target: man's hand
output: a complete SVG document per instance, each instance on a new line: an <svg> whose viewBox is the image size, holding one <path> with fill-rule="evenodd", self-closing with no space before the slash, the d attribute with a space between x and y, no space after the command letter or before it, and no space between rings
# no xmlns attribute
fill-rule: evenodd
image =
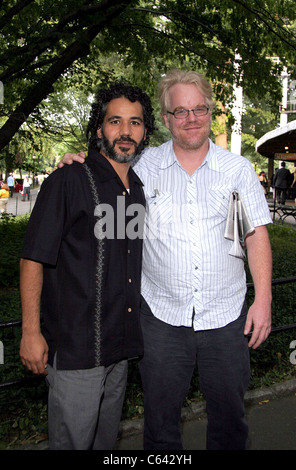
<svg viewBox="0 0 296 470"><path fill-rule="evenodd" d="M252 331L251 338L249 342L249 347L255 349L257 348L266 340L270 333L271 329L271 311L269 303L265 306L257 306L255 301L249 309L245 326L244 334L247 335Z"/></svg>
<svg viewBox="0 0 296 470"><path fill-rule="evenodd" d="M20 355L22 364L35 374L42 374L47 375L46 369L48 357L48 346L45 339L41 333L31 334L27 334L23 333L20 345Z"/></svg>
<svg viewBox="0 0 296 470"><path fill-rule="evenodd" d="M73 164L74 161L76 161L80 163L84 163L86 156L84 152L81 152L76 154L70 153L65 153L64 156L58 164L58 168L60 168L64 166L64 164L68 164L69 165Z"/></svg>

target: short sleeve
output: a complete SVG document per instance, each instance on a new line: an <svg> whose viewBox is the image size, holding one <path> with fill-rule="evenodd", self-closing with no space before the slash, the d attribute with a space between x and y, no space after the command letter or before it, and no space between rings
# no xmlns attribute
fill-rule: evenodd
<svg viewBox="0 0 296 470"><path fill-rule="evenodd" d="M248 214L252 221L254 226L258 226L265 225L272 223L269 209L263 189L259 179L252 166L246 159L244 167L241 172L239 181L238 190L245 206Z"/></svg>
<svg viewBox="0 0 296 470"><path fill-rule="evenodd" d="M65 171L61 168L56 170L43 182L32 212L29 221L21 255L22 258L30 259L42 263L52 265L56 264L59 251L65 223L66 211Z"/></svg>

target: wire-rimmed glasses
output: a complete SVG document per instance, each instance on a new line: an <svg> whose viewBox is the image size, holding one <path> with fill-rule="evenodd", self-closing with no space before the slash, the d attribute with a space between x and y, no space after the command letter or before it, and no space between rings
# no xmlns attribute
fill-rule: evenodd
<svg viewBox="0 0 296 470"><path fill-rule="evenodd" d="M209 110L209 108L205 106L202 105L189 110L188 109L180 108L177 109L173 112L167 111L168 114L175 115L173 116L177 119L183 119L188 117L190 112L192 111L194 115L198 117L207 115Z"/></svg>

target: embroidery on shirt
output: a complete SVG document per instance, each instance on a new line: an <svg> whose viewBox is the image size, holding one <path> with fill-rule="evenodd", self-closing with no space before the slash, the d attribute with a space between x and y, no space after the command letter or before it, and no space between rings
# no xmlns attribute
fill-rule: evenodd
<svg viewBox="0 0 296 470"><path fill-rule="evenodd" d="M102 302L102 289L103 273L104 251L104 244L103 239L99 239L96 237L97 248L96 271L95 275L96 277L96 295L95 318L94 324L95 332L95 365L98 366L100 365L101 357L101 324ZM84 168L90 184L90 187L95 207L100 204L100 202L95 182L91 171L87 164L83 164L82 167Z"/></svg>

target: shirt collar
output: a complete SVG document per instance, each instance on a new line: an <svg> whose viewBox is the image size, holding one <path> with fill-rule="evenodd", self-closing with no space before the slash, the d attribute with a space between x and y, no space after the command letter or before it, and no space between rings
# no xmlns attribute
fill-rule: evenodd
<svg viewBox="0 0 296 470"><path fill-rule="evenodd" d="M173 148L173 142L174 141L170 140L163 147L164 153L160 163L160 169L166 169L173 165L174 164L179 164Z"/></svg>
<svg viewBox="0 0 296 470"><path fill-rule="evenodd" d="M218 172L221 171L217 157L216 148L215 144L213 143L211 139L209 139L209 149L204 161L208 163L209 169L213 170Z"/></svg>
<svg viewBox="0 0 296 470"><path fill-rule="evenodd" d="M117 173L109 161L96 149L89 149L87 158L86 159L86 163L91 167L98 169L98 177L102 182L110 180L118 177ZM143 187L143 183L133 170L129 167L129 172L130 184L132 184L132 181L139 184Z"/></svg>
<svg viewBox="0 0 296 470"><path fill-rule="evenodd" d="M164 147L164 152L163 157L160 164L160 169L166 169L175 164L181 165L180 164L175 154L173 147L173 142L171 139ZM207 154L201 166L207 163L210 170L216 171L220 171L219 163L217 158L215 145L210 138L209 140L209 149Z"/></svg>

